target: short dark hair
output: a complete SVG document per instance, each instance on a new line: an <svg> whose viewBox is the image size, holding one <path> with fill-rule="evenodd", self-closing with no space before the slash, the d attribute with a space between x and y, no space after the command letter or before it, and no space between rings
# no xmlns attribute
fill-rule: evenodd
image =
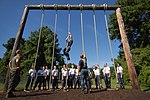
<svg viewBox="0 0 150 100"><path fill-rule="evenodd" d="M80 58L83 58L84 57L83 54L80 54Z"/></svg>

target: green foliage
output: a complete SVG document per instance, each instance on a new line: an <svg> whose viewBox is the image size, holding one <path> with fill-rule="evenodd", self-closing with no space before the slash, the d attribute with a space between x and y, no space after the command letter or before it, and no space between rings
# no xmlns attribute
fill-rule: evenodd
<svg viewBox="0 0 150 100"><path fill-rule="evenodd" d="M131 49L134 48L145 47L150 44L150 26L150 8L149 3L150 5L150 0L118 0L116 4L120 4L122 6L121 9L124 22L127 36L128 38ZM111 39L117 39L121 41L121 37L120 37L118 25L116 15L115 13L110 15L110 21L109 19L110 27ZM122 44L120 44L120 48L122 48Z"/></svg>
<svg viewBox="0 0 150 100"><path fill-rule="evenodd" d="M94 72L92 67L88 68L90 71L92 75L92 76L90 77L94 79L95 77Z"/></svg>
<svg viewBox="0 0 150 100"><path fill-rule="evenodd" d="M116 79L115 71L113 65L111 68L110 66L111 78Z"/></svg>
<svg viewBox="0 0 150 100"><path fill-rule="evenodd" d="M149 82L150 84L150 46L148 46L144 48L137 48L133 50L132 50L134 57L133 55L134 59L134 62L136 70L138 77L139 83L140 81L141 86L150 86Z"/></svg>
<svg viewBox="0 0 150 100"><path fill-rule="evenodd" d="M53 44L55 43L54 55L53 64L54 65L58 64L59 65L63 65L64 63L64 58L63 58L61 53L60 55L61 48L58 47L59 45L57 37L57 34L56 36L56 40L54 41L54 33L46 26L44 27L42 27L42 34L40 40L39 46L37 59L36 64L36 69L39 69L41 65L42 66L47 65L49 67L51 67L52 59L53 48ZM37 31L35 31L31 32L31 37L30 35L29 40L27 40L25 44L24 55L24 61L22 63L23 67L24 65L24 70L25 72L28 71L32 64L33 66L36 58L37 46L39 37L40 29Z"/></svg>
<svg viewBox="0 0 150 100"><path fill-rule="evenodd" d="M73 64L75 69L76 67L77 69L77 65L73 63L69 63L68 65L68 69L69 67L70 69Z"/></svg>
<svg viewBox="0 0 150 100"><path fill-rule="evenodd" d="M150 77L150 69L149 71L150 67L150 46L148 46L144 48L137 48L132 50L133 57L134 63L134 64L138 78L138 80L141 86L150 86L149 83L150 79L149 75ZM125 82L126 84L130 84L130 80L129 76L128 69L126 62L125 56L123 53L122 55L118 57L118 62L121 63L122 66L124 70L124 76Z"/></svg>
<svg viewBox="0 0 150 100"><path fill-rule="evenodd" d="M5 45L4 43L3 45L6 49L6 52L5 52L3 57L0 61L0 75L2 78L1 82L2 80L3 82L3 76L4 78L7 71L8 64L10 59L11 54L15 40L15 38L10 38ZM21 39L20 48L18 49L22 49L20 50L24 49L24 47L25 39Z"/></svg>
<svg viewBox="0 0 150 100"><path fill-rule="evenodd" d="M54 42L54 33L46 26L44 27L42 27L42 33L41 37L40 42L38 53L37 61L36 65L36 69L39 69L40 66L48 65L46 66L50 67L52 62L52 57L53 45L55 42L55 49L54 58L53 62L55 66L56 64L60 66L64 64L64 59L62 54L60 54L61 48L58 47L59 45L57 37L57 35L56 34L56 39ZM30 35L28 40L22 39L20 45L19 49L22 50L23 53L21 57L21 66L23 70L24 73L22 74L26 75L27 73L27 72L34 63L35 61L35 57L37 50L38 41L39 37L39 33L40 29L38 31L34 31L30 33L32 34ZM6 44L3 44L3 45L6 49L6 51L3 58L0 61L0 75L4 77L6 73L9 60L12 50L15 39L16 38L10 38Z"/></svg>
<svg viewBox="0 0 150 100"><path fill-rule="evenodd" d="M141 86L150 86L149 84L150 82L150 70L149 72L150 64L150 10L149 10L150 8L149 3L150 5L150 0L117 0L116 4L118 4L122 6L121 9L121 11L125 27L126 32L130 47L131 51L132 51L134 63L138 78L138 80ZM109 26L110 32L110 36L112 40L116 39L120 41L121 41L121 37L119 31L116 15L115 13L114 13L110 15L110 21L109 19L110 28ZM115 61L121 63L122 66L124 70L124 76L125 82L126 84L130 84L130 80L128 70L124 53L122 43L121 43L119 47L120 49L120 53L117 60Z"/></svg>

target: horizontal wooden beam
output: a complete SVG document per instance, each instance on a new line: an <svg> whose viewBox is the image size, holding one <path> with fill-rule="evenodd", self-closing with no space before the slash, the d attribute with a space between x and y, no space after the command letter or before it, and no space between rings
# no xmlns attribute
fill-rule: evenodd
<svg viewBox="0 0 150 100"><path fill-rule="evenodd" d="M50 5L45 5L42 4L38 5L25 5L26 8L27 6L29 10L116 10L117 8L121 8L121 5L106 5L108 4L98 5L94 4L90 5L81 5L83 4L75 5L68 5L70 4L66 5L56 5L58 4Z"/></svg>

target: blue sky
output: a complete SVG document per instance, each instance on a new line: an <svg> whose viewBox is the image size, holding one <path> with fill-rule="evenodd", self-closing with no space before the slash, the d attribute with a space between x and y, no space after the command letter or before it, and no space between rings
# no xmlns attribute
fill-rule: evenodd
<svg viewBox="0 0 150 100"><path fill-rule="evenodd" d="M1 11L0 22L1 22L0 27L0 58L2 58L6 50L2 45L2 44L7 43L8 39L13 37L15 39L16 35L18 29L25 5L42 4L68 4L70 1L70 4L98 4L100 5L105 3L110 4L114 4L116 0L12 0L1 0L0 2L1 6L0 7ZM98 63L97 61L96 50L93 21L93 11L83 11L84 34L84 38L85 50L88 60L88 65L91 66ZM108 63L108 65L112 66L111 57L111 56L109 48L109 44L107 36L105 23L104 20L104 11L96 11L96 16L97 30L98 38L99 52L100 64L102 68L104 64L104 63ZM73 44L70 52L70 56L71 58L70 63L73 63L78 64L79 58L79 56L82 51L81 33L80 22L80 11L71 11L71 32L73 36L74 43ZM23 38L28 39L29 35L30 35L31 31L38 30L40 26L40 23L42 11L36 10L32 11L30 11L28 17L24 31L23 36ZM58 17L57 32L60 45L58 46L61 48L65 48L66 42L65 44L65 39L67 36L67 17L68 11L58 11ZM54 32L54 27L55 11L45 11L44 21L43 26L47 26L53 30ZM119 41L112 41L111 40L113 53L115 58L117 57L119 51L118 44L119 46ZM107 18L109 18L109 14L115 12L113 11L107 11Z"/></svg>

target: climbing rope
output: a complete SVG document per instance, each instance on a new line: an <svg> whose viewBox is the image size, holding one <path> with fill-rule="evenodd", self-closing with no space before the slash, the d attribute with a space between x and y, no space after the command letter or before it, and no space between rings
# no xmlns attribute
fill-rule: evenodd
<svg viewBox="0 0 150 100"><path fill-rule="evenodd" d="M57 6L58 5L54 4L54 9L56 10L55 19L54 33L53 47L52 59L50 73L50 83L49 84L51 84L52 73L53 63L54 59L55 47L56 35L57 25L58 15L57 10ZM50 86L51 85L49 85L49 86Z"/></svg>
<svg viewBox="0 0 150 100"><path fill-rule="evenodd" d="M94 28L95 38L96 46L96 50L97 60L99 67L99 74L100 72L100 64L99 54L98 50L99 52L98 47L98 39L97 34L96 21L96 17L95 13L96 5L94 4L92 4L93 10L93 14ZM101 80L99 83L99 88L103 87L101 85ZM100 79L101 79L101 78L100 77Z"/></svg>
<svg viewBox="0 0 150 100"><path fill-rule="evenodd" d="M68 32L70 32L70 5L68 3ZM66 90L67 88L67 83L69 71L68 68L68 58L67 61L66 66L67 70L67 74L66 81L66 86L65 84ZM68 91L69 90L67 90L67 91Z"/></svg>
<svg viewBox="0 0 150 100"><path fill-rule="evenodd" d="M107 33L108 38L109 42L109 46L111 55L112 56L114 71L115 69L116 80L116 84L118 82L117 77L116 69L115 64L114 56L112 51L112 47L110 38L110 34L108 25L106 11L105 10L107 10L107 4L104 4L104 14L105 21Z"/></svg>
<svg viewBox="0 0 150 100"><path fill-rule="evenodd" d="M68 3L68 32L70 32L70 5Z"/></svg>
<svg viewBox="0 0 150 100"><path fill-rule="evenodd" d="M36 53L34 64L35 68L36 66L36 64L38 56L39 47L42 33L43 22L44 18L44 5L42 4L41 3L40 7L42 11L42 15L41 20L40 29L38 43Z"/></svg>
<svg viewBox="0 0 150 100"><path fill-rule="evenodd" d="M93 15L94 27L95 39L96 45L96 49L97 61L100 66L99 54L98 50L99 52L98 47L98 39L97 34L96 21L95 8L95 4L92 4L93 8Z"/></svg>
<svg viewBox="0 0 150 100"><path fill-rule="evenodd" d="M81 19L81 28L82 40L82 52L85 56L84 43L84 36L83 23L83 13L82 15L83 5L82 4L78 5L80 6L80 11L81 11L80 15Z"/></svg>

